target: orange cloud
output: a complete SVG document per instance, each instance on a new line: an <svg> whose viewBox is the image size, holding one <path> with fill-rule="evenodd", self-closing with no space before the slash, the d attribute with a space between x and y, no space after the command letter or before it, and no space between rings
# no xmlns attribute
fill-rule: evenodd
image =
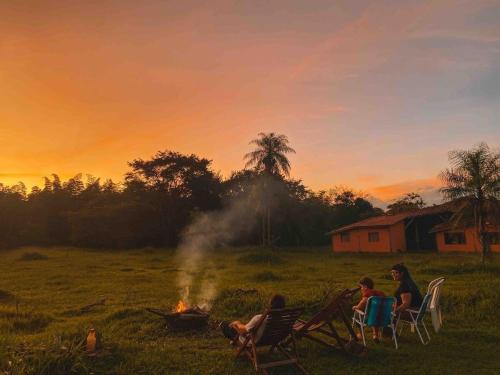
<svg viewBox="0 0 500 375"><path fill-rule="evenodd" d="M423 195L427 195L430 193L435 193L442 185L439 179L437 178L418 179L418 180L405 181L393 184L372 187L368 189L369 193L382 200L386 201L398 198L409 192L415 192Z"/></svg>

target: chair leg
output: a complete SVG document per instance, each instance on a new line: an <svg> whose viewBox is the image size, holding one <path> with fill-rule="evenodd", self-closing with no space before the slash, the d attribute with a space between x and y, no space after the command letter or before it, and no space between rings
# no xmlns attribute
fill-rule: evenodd
<svg viewBox="0 0 500 375"><path fill-rule="evenodd" d="M414 326L416 327L416 330L421 342L422 342L423 345L427 344L425 343L420 331L420 328L419 330L418 325Z"/></svg>
<svg viewBox="0 0 500 375"><path fill-rule="evenodd" d="M363 344L366 348L366 341L364 329L364 324L362 323L361 322L360 327L363 343Z"/></svg>
<svg viewBox="0 0 500 375"><path fill-rule="evenodd" d="M297 352L295 350L295 357L292 357L285 349L281 344L278 344L277 347L280 352L286 357L291 360L293 360L295 361L291 364L295 367L303 374L305 375L309 375L308 374L304 368L301 365L298 360Z"/></svg>
<svg viewBox="0 0 500 375"><path fill-rule="evenodd" d="M400 326L399 335L401 336L403 329L405 325L404 322L401 322ZM395 328L397 332L397 328L400 322L399 323L399 318L396 324L396 327Z"/></svg>
<svg viewBox="0 0 500 375"><path fill-rule="evenodd" d="M427 343L429 343L431 339L430 336L430 335L427 328L425 323L423 319L421 322L423 327L424 327L425 332L427 336Z"/></svg>
<svg viewBox="0 0 500 375"><path fill-rule="evenodd" d="M298 358L298 353L297 349L296 340L293 334L292 335L292 345L293 351L294 353L296 358Z"/></svg>
<svg viewBox="0 0 500 375"><path fill-rule="evenodd" d="M394 323L391 323L391 327L393 336L394 344L395 342L395 348L398 349L398 345L396 333L396 326L395 328Z"/></svg>
<svg viewBox="0 0 500 375"><path fill-rule="evenodd" d="M252 354L254 365L254 367L257 373L259 370L259 366L257 354L255 343L252 340L252 345L251 343L252 349Z"/></svg>

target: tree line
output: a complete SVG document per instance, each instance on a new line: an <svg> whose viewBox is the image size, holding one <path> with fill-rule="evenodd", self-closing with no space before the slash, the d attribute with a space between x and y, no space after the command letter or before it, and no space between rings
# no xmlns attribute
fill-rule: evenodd
<svg viewBox="0 0 500 375"><path fill-rule="evenodd" d="M56 246L64 245L101 248L126 248L152 246L165 247L176 247L187 228L199 215L222 211L236 201L250 200L235 226L248 226L237 236L232 236L235 245L291 246L324 245L329 243L330 237L325 234L332 230L369 217L385 214L393 214L420 209L426 206L421 196L412 192L391 203L386 212L373 206L363 195L345 187L316 192L306 187L301 180L290 178L290 164L287 154L296 152L290 146L286 136L273 133L259 133L258 137L250 142L256 148L244 156L247 162L244 168L225 178L213 170L211 160L193 154L187 155L172 151L160 151L148 160L136 159L128 163L129 168L123 182L117 183L88 175L84 180L81 174L62 182L57 174L46 177L43 188L33 187L29 193L23 183L12 186L0 185L0 248L27 245ZM440 173L443 186L440 190L445 200L457 202L452 222L455 227L475 226L483 247L483 257L488 251L488 228L499 227L500 207L498 199L500 195L500 153L482 143L472 149L451 151L449 155L451 167Z"/></svg>
<svg viewBox="0 0 500 375"><path fill-rule="evenodd" d="M66 181L61 181L57 174L45 178L44 188L33 187L29 193L22 183L12 186L0 185L0 248L27 245L56 246L64 245L103 248L126 248L150 246L173 247L177 245L185 228L200 213L220 210L230 202L244 195L265 172L255 169L244 169L232 173L226 180L213 170L211 161L196 155L186 155L171 151L159 152L148 160L136 159L129 163L130 170L121 184L89 176L85 179L80 174ZM363 197L347 189L315 192L309 189L299 180L287 178L280 174L273 174L272 179L273 188L269 198L272 202L272 215L261 209L266 202L255 202L255 209L247 213L249 219L255 218L256 225L241 238L235 239L235 244L287 246L320 245L329 243L330 239L326 234L329 230L370 216L382 214L382 210L374 207ZM264 219L268 230L263 233L261 224Z"/></svg>

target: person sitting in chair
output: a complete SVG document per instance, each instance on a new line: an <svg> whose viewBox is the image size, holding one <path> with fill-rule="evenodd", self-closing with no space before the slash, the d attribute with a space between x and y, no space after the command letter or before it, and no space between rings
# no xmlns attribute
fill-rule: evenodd
<svg viewBox="0 0 500 375"><path fill-rule="evenodd" d="M394 295L397 300L396 313L404 313L407 308L419 309L423 300L422 296L416 284L411 277L407 267L401 263L394 265L391 269L391 274L394 280L399 282L399 285Z"/></svg>
<svg viewBox="0 0 500 375"><path fill-rule="evenodd" d="M372 279L367 277L363 277L358 283L360 288L361 295L361 299L358 304L352 307L352 310L355 311L357 310L364 311L367 303L368 299L373 296L378 296L383 297L386 295L381 291L374 289L374 283ZM372 327L373 331L373 340L378 343L379 341L379 327Z"/></svg>
<svg viewBox="0 0 500 375"><path fill-rule="evenodd" d="M256 327L262 317L262 314L257 314L246 324L239 321L235 321L231 322L223 321L219 324L219 326L224 336L231 340L232 344L239 336L239 340L243 343L245 339L244 336L254 328ZM281 309L285 308L285 297L279 294L274 294L276 295L272 296L269 302L269 309ZM257 342L263 334L265 327L265 321L259 328L255 335L255 341Z"/></svg>

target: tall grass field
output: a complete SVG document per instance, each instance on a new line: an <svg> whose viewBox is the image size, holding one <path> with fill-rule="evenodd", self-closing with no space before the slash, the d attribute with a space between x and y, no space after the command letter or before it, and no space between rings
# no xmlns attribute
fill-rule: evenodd
<svg viewBox="0 0 500 375"><path fill-rule="evenodd" d="M0 252L0 374L255 374L251 365L245 358L235 359L233 349L217 329L217 321L235 319L244 320L261 311L272 293L285 294L288 306L303 306L305 319L319 310L336 290L354 286L363 275L374 279L375 287L391 295L397 286L389 274L391 265L402 261L408 266L421 290L425 292L428 283L440 275L446 277L442 297L444 325L439 333L431 332L431 342L424 347L416 335L406 328L399 339L400 347L397 351L389 338L377 344L368 339L369 354L362 358L346 356L303 339L298 345L301 363L310 374L498 374L500 367L499 351L500 333L498 314L500 310L500 262L498 256L481 267L478 256L459 254L408 254L386 255L358 254L333 254L328 248L314 248L267 250L258 248L226 248L208 253L198 271L192 274L193 282L191 294L194 298L201 293L202 280L211 280L216 287L209 327L201 332L179 333L168 331L162 318L144 310L149 307L171 310L179 300L179 289L176 282L183 265L170 249L92 250L69 248L23 248ZM95 357L86 356L83 341L92 326L102 337L102 348ZM294 374L291 368L275 369L274 374ZM346 330L337 324L344 335Z"/></svg>

